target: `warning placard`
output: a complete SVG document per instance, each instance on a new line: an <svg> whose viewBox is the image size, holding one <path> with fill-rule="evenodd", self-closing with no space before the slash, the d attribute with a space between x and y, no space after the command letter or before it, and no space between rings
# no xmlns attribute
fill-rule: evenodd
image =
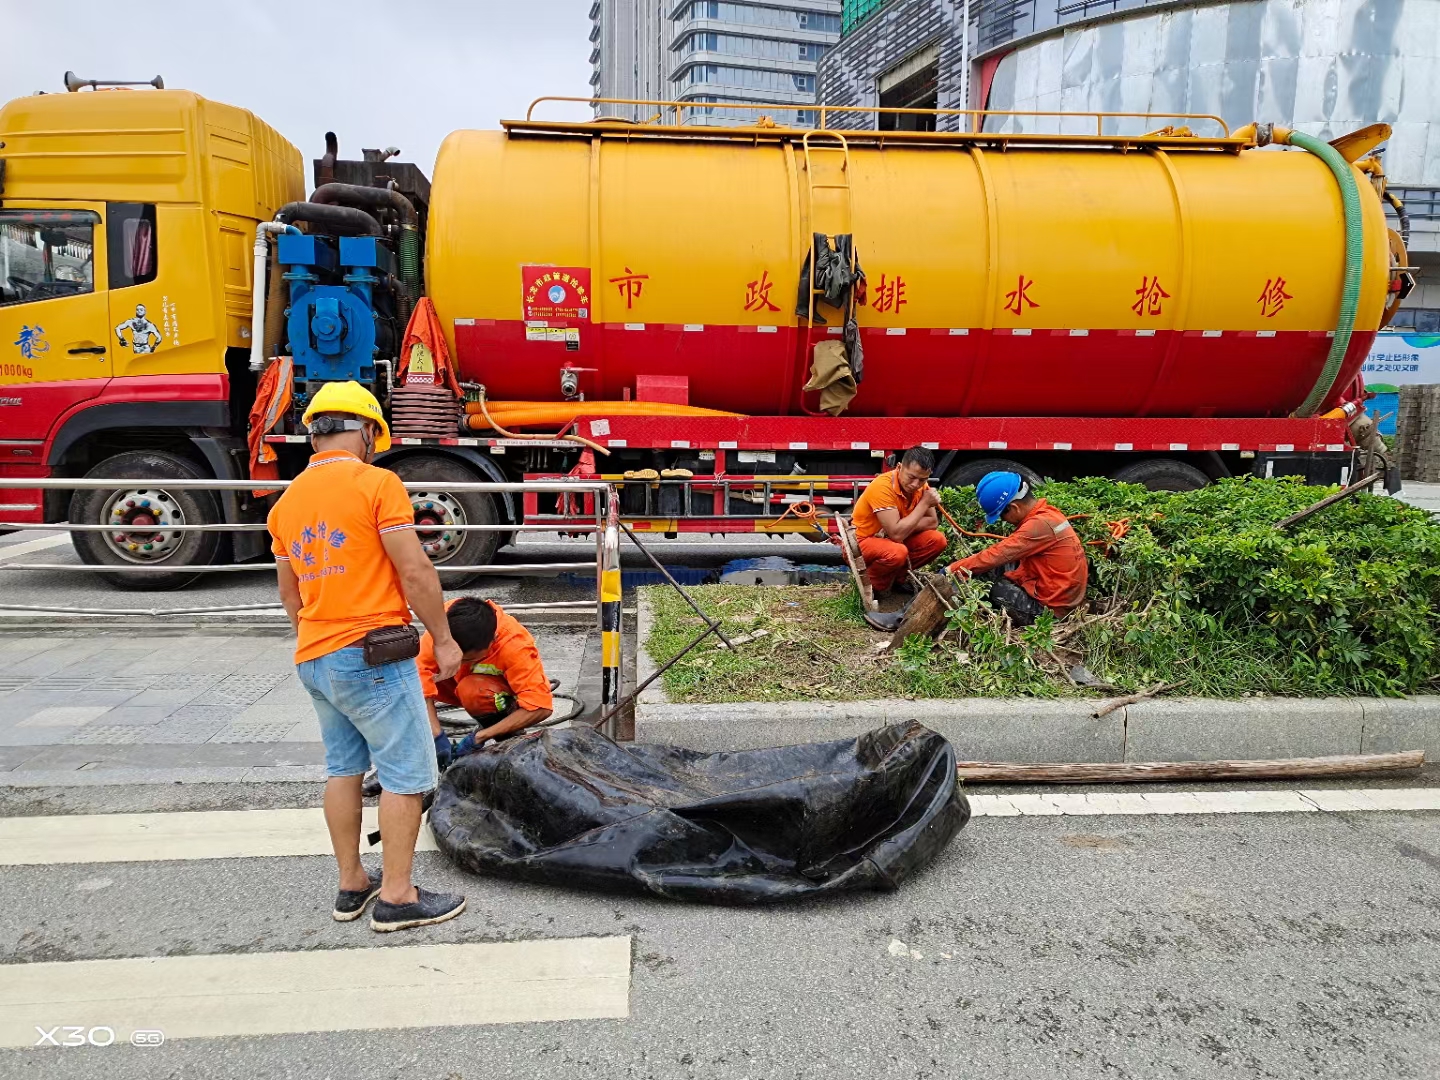
<svg viewBox="0 0 1440 1080"><path fill-rule="evenodd" d="M591 304L590 290L591 278L589 268L526 265L521 267L523 316L524 321L562 319L589 320Z"/></svg>

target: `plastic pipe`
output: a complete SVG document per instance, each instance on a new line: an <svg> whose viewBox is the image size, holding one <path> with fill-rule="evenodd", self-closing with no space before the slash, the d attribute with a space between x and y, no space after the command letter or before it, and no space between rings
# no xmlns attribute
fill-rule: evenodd
<svg viewBox="0 0 1440 1080"><path fill-rule="evenodd" d="M1341 191L1345 225L1345 270L1340 310L1333 341L1323 369L1315 384L1294 415L1303 418L1312 417L1332 391L1347 354L1357 317L1364 256L1364 228L1358 186L1351 164L1328 143L1306 134L1277 126L1271 130L1271 140L1279 144L1295 146L1319 157L1334 174ZM1264 145L1265 128L1261 127L1258 132L1260 145Z"/></svg>
<svg viewBox="0 0 1440 1080"><path fill-rule="evenodd" d="M299 233L298 229L291 225L274 222L262 222L257 225L253 251L254 261L252 292L251 347L250 370L256 373L263 371L265 364L264 332L266 303L266 279L269 250L268 235L288 232Z"/></svg>

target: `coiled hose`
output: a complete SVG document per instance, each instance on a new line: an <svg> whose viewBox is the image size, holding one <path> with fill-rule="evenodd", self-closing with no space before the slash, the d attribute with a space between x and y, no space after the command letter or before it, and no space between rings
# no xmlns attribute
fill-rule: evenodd
<svg viewBox="0 0 1440 1080"><path fill-rule="evenodd" d="M1318 380L1294 414L1298 417L1312 417L1332 391L1346 357L1357 317L1364 256L1364 231L1358 185L1350 163L1328 143L1303 133L1276 127L1274 131L1274 142L1296 146L1319 157L1331 170L1340 186L1345 222L1345 273L1339 316L1329 354Z"/></svg>

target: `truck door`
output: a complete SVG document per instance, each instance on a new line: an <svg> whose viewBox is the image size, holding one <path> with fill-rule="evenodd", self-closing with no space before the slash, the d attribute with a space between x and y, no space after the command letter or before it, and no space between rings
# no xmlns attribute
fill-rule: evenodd
<svg viewBox="0 0 1440 1080"><path fill-rule="evenodd" d="M105 288L105 240L102 227L103 204L72 204L65 208L8 208L0 211L0 441L43 441L58 418L72 405L100 394L111 374L110 349L113 337Z"/></svg>

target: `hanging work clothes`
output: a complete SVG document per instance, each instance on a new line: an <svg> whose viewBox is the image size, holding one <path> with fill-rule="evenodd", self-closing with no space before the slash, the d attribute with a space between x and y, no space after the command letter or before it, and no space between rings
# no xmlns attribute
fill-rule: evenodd
<svg viewBox="0 0 1440 1080"><path fill-rule="evenodd" d="M854 381L857 386L863 381L864 367L864 353L857 322L853 315L845 323L843 339L849 367Z"/></svg>
<svg viewBox="0 0 1440 1080"><path fill-rule="evenodd" d="M839 342L829 340L820 342L814 347L810 377L804 387L805 392L820 391L820 410L831 416L837 416L847 408L857 391L856 383L843 346Z"/></svg>
<svg viewBox="0 0 1440 1080"><path fill-rule="evenodd" d="M810 292L812 285L811 267L814 262L813 287L824 292L815 301L849 311L853 287L857 281L864 281L857 259L852 271L853 238L849 233L834 237L835 247L831 246L830 237L822 233L814 233L812 249L802 267L796 314L805 319L811 315ZM818 325L824 325L826 321L816 311L814 321Z"/></svg>

